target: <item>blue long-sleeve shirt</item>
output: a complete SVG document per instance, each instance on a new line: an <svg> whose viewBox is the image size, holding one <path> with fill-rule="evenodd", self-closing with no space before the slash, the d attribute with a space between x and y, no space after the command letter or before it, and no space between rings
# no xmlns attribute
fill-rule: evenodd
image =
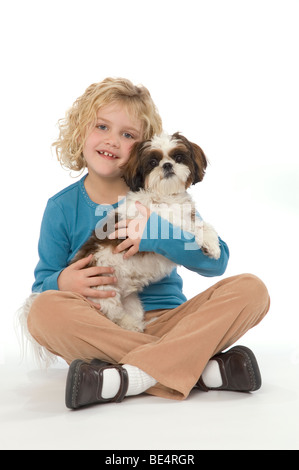
<svg viewBox="0 0 299 470"><path fill-rule="evenodd" d="M89 198L84 185L85 175L80 180L64 189L49 199L43 216L38 247L39 255L39 261L35 269L35 281L32 287L32 292L39 292L58 289L57 279L62 270L67 266L76 253L89 237L95 228L104 219L111 208L118 205L99 206ZM223 274L226 268L229 256L228 248L225 242L219 238L221 250L221 257L217 260L211 259L204 254L200 248L194 250L194 239L190 233L182 231L155 213L151 213L138 250L155 252L163 255L176 263L204 276L219 276ZM171 274L162 280L147 287L139 294L145 310L174 308L185 302L186 298L182 290L182 280L175 268ZM153 226L157 228L154 233L167 233L167 238L161 237L150 238L148 235ZM192 244L192 249L188 249L188 244Z"/></svg>

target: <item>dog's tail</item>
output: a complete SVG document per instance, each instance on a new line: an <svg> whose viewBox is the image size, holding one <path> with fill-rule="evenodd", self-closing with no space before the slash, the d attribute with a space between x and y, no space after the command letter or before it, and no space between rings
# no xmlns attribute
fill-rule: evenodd
<svg viewBox="0 0 299 470"><path fill-rule="evenodd" d="M48 368L53 363L57 362L57 357L49 351L44 347L39 344L32 336L29 331L27 322L30 309L35 299L40 293L32 293L25 301L23 305L20 307L16 313L15 320L15 328L16 332L19 342L21 350L21 360L26 356L28 350L28 346L30 347L33 357L40 367L44 367Z"/></svg>

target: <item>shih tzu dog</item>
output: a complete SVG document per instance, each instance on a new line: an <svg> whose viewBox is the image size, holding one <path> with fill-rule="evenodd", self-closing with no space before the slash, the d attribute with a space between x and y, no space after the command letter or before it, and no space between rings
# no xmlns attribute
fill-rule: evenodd
<svg viewBox="0 0 299 470"><path fill-rule="evenodd" d="M201 148L177 132L170 136L164 133L149 140L137 143L133 146L130 157L126 164L122 167L124 179L130 190L123 204L119 204L115 210L110 211L102 227L96 229L92 236L81 248L72 261L74 262L93 253L92 265L113 267L115 275L118 281L115 288L116 296L94 300L100 304L102 313L121 327L130 330L140 332L144 330L144 312L138 294L143 288L151 283L157 282L169 274L177 266L174 262L159 254L151 252L138 252L127 259L123 259L123 253L113 253L116 244L122 243L123 239L109 239L109 235L115 231L115 223L127 219L137 219L141 216L136 207L137 201L182 230L192 233L196 243L194 249L201 249L208 256L217 260L220 256L220 250L218 236L214 229L197 215L194 202L186 190L191 184L195 184L203 179L207 164L207 160ZM111 290L111 286L103 285L94 288Z"/></svg>

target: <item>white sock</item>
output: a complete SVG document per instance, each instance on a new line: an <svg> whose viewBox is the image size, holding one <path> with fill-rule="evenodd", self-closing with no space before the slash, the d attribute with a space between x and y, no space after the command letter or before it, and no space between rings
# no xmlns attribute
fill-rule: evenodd
<svg viewBox="0 0 299 470"><path fill-rule="evenodd" d="M220 387L223 383L219 366L218 362L215 360L210 360L206 366L201 376L204 383L207 387L215 388Z"/></svg>
<svg viewBox="0 0 299 470"><path fill-rule="evenodd" d="M129 382L128 390L125 396L133 395L137 395L144 392L149 388L155 385L157 382L155 379L140 369L134 366L128 365L121 366L126 369L128 374ZM106 399L112 398L118 393L120 386L120 376L118 370L113 368L109 368L104 370L103 375L103 380L102 397Z"/></svg>
<svg viewBox="0 0 299 470"><path fill-rule="evenodd" d="M129 383L128 390L126 396L132 395L136 395L142 393L157 383L157 381L151 376L137 367L125 364L127 365L122 366L127 370L129 378Z"/></svg>
<svg viewBox="0 0 299 470"><path fill-rule="evenodd" d="M118 392L120 387L120 376L118 371L114 368L108 368L104 370L103 375L103 383L102 392L101 394L104 399L107 399L112 398L117 395Z"/></svg>

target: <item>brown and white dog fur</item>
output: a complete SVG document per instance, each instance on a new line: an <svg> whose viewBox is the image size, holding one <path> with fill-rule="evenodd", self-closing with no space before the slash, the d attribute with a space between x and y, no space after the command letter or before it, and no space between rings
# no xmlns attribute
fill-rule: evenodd
<svg viewBox="0 0 299 470"><path fill-rule="evenodd" d="M149 140L134 144L129 160L123 167L123 177L130 190L127 195L125 202L109 213L104 225L100 230L96 230L89 240L85 243L76 255L72 262L93 253L92 265L113 267L117 282L115 289L116 293L115 297L104 298L98 300L102 312L111 320L123 328L134 331L144 331L144 312L138 294L143 288L151 283L157 282L169 274L177 266L174 262L159 254L151 252L139 252L127 259L122 258L124 253L112 253L116 243L121 243L123 239L111 240L107 237L114 231L115 222L125 219L134 219L141 216L134 204L138 201L151 210L181 229L193 234L196 242L196 250L199 246L207 256L217 259L221 256L218 235L212 227L196 216L195 204L186 190L191 184L195 184L203 179L207 165L207 160L201 148L177 132L171 136L164 133ZM104 285L95 288L111 290L111 286Z"/></svg>

